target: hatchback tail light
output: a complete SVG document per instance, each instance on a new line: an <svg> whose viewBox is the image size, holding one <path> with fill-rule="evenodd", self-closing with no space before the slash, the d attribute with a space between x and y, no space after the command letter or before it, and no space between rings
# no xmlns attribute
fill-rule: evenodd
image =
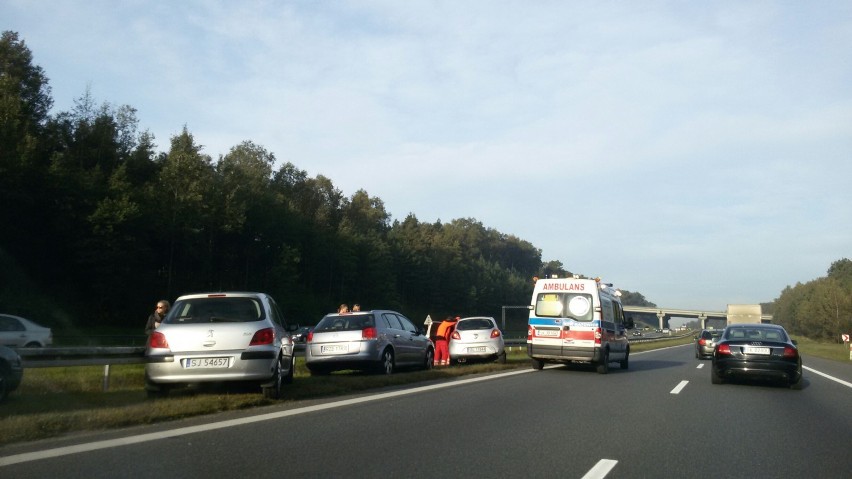
<svg viewBox="0 0 852 479"><path fill-rule="evenodd" d="M718 354L725 355L732 355L729 344L722 344L717 347L716 351Z"/></svg>
<svg viewBox="0 0 852 479"><path fill-rule="evenodd" d="M706 345L707 342L705 338L704 340L703 338L698 341L698 344L702 346Z"/></svg>
<svg viewBox="0 0 852 479"><path fill-rule="evenodd" d="M160 332L153 332L150 337L148 344L150 348L166 349L170 348L169 347L168 343L164 334Z"/></svg>
<svg viewBox="0 0 852 479"><path fill-rule="evenodd" d="M798 351L794 348L789 346L785 346L783 354L784 359L785 358L797 358L798 356Z"/></svg>
<svg viewBox="0 0 852 479"><path fill-rule="evenodd" d="M458 331L454 331L451 336L452 339L461 340L460 333L459 335Z"/></svg>
<svg viewBox="0 0 852 479"><path fill-rule="evenodd" d="M273 343L275 338L275 333L273 328L266 328L256 332L253 337L250 343L250 346L265 345Z"/></svg>
<svg viewBox="0 0 852 479"><path fill-rule="evenodd" d="M376 339L377 337L377 329L374 327L365 327L362 331L362 339Z"/></svg>
<svg viewBox="0 0 852 479"><path fill-rule="evenodd" d="M490 337L492 338L496 338L501 336L501 334L499 330L495 329L493 330L492 331Z"/></svg>
<svg viewBox="0 0 852 479"><path fill-rule="evenodd" d="M314 332L312 331L314 330L310 330L306 336L306 342L312 342Z"/></svg>

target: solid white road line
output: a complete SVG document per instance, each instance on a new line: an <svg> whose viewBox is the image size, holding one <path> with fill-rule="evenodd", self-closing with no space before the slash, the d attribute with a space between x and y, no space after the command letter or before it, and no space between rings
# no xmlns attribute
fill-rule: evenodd
<svg viewBox="0 0 852 479"><path fill-rule="evenodd" d="M808 371L824 377L828 379L851 388L852 388L852 383L839 379L811 368L806 366L802 366L802 368Z"/></svg>

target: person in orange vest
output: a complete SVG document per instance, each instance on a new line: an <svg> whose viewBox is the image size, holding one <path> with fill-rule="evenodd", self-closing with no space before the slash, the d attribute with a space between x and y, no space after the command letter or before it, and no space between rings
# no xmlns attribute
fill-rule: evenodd
<svg viewBox="0 0 852 479"><path fill-rule="evenodd" d="M454 318L449 315L444 321L439 324L436 334L436 348L434 364L437 365L449 365L450 362L448 344L451 335L455 328L456 321L458 320L458 317Z"/></svg>

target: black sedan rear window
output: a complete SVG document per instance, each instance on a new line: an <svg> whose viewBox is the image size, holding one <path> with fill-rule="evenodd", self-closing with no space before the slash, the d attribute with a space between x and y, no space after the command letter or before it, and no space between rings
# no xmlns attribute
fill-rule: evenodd
<svg viewBox="0 0 852 479"><path fill-rule="evenodd" d="M788 339L784 331L780 329L772 328L750 328L744 327L742 328L730 328L726 335L726 339L733 340L755 340L778 341L787 341Z"/></svg>

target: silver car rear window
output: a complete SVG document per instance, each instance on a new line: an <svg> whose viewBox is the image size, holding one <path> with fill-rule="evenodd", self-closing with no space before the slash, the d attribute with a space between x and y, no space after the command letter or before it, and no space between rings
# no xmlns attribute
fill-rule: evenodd
<svg viewBox="0 0 852 479"><path fill-rule="evenodd" d="M173 324L216 323L245 322L261 321L265 318L264 310L256 298L244 297L219 297L217 298L199 298L180 300L172 307L164 322Z"/></svg>
<svg viewBox="0 0 852 479"><path fill-rule="evenodd" d="M360 314L356 315L344 314L339 315L335 314L326 316L318 323L314 329L314 333L330 331L344 331L361 330L367 327L375 327L375 322L373 314Z"/></svg>
<svg viewBox="0 0 852 479"><path fill-rule="evenodd" d="M491 321L487 319L470 319L468 320L463 320L458 322L456 329L460 331L475 330L488 329L492 329L493 325Z"/></svg>

